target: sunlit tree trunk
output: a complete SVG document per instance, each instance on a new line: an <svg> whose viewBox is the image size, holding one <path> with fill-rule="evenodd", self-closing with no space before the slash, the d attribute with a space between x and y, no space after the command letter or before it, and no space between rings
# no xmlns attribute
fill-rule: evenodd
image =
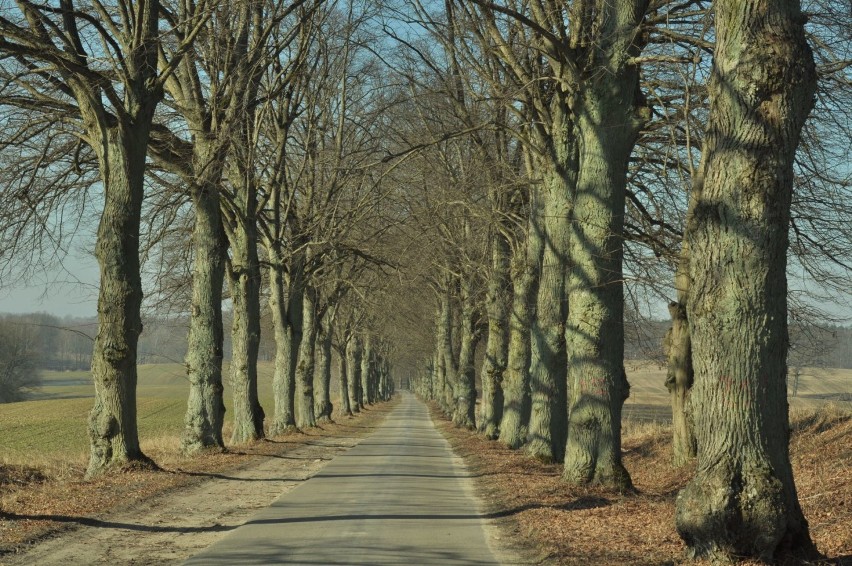
<svg viewBox="0 0 852 566"><path fill-rule="evenodd" d="M648 0L615 0L593 4L593 8L577 3L572 5L574 42L583 49L582 62L591 73L578 83L575 104L579 167L574 204L570 247L571 265L568 287L569 311L566 332L568 354L569 418L563 479L575 483L601 483L619 489L629 489L633 484L621 461L621 410L629 392L624 366L623 234L628 162L640 130L650 116L639 86L639 67L632 59L641 53L643 36L635 34L645 16Z"/></svg>
<svg viewBox="0 0 852 566"><path fill-rule="evenodd" d="M534 302L537 292L538 259L542 248L540 233L529 228L525 250L516 249L513 259L512 267L513 296L509 324L509 341L507 367L503 385L504 399L504 408L500 428L500 441L510 448L517 449L526 441L530 410L529 376L530 354L530 328L534 310Z"/></svg>
<svg viewBox="0 0 852 566"><path fill-rule="evenodd" d="M509 292L509 245L503 233L496 232L492 237L491 248L491 266L489 284L486 300L486 308L488 319L488 332L485 356L481 371L482 394L480 416L477 429L489 439L496 439L499 433L504 401L503 387L504 375L507 366L509 314L510 297Z"/></svg>
<svg viewBox="0 0 852 566"><path fill-rule="evenodd" d="M193 229L193 249L192 300L186 359L187 371L190 387L181 446L183 452L190 453L207 448L224 449L222 433L225 410L223 398L222 370L223 350L222 291L225 269L225 237L223 231L217 182L221 174L213 174L217 180L197 187L192 196L195 210L195 225ZM202 163L215 168L210 159L203 157L195 170L199 170Z"/></svg>
<svg viewBox="0 0 852 566"><path fill-rule="evenodd" d="M330 396L330 392L332 361L332 336L328 326L334 318L327 314L318 328L316 342L317 342L315 386L315 416L318 423L331 421L333 407Z"/></svg>
<svg viewBox="0 0 852 566"><path fill-rule="evenodd" d="M476 373L474 355L481 336L481 330L479 322L480 315L477 308L471 277L462 277L461 284L460 343L458 360L453 381L455 402L453 409L452 421L458 426L473 430L476 426L475 419L476 390L475 379Z"/></svg>
<svg viewBox="0 0 852 566"><path fill-rule="evenodd" d="M301 429L316 426L316 418L314 410L314 388L315 358L317 338L317 317L316 290L306 286L303 297L303 314L302 341L299 348L299 359L296 374L296 419L297 427Z"/></svg>
<svg viewBox="0 0 852 566"><path fill-rule="evenodd" d="M260 340L260 268L257 253L257 238L255 220L251 214L238 219L235 229L231 233L231 258L228 273L233 309L232 334L232 355L230 371L230 378L234 399L234 428L231 440L234 444L250 442L264 437L264 412L259 403L257 385L257 358ZM253 210L255 205L249 202L245 210ZM251 201L253 192L249 189L246 196Z"/></svg>
<svg viewBox="0 0 852 566"><path fill-rule="evenodd" d="M139 447L136 404L137 370L137 346L142 327L140 312L142 293L139 260L139 232L148 134L155 103L154 99L141 101L148 107L139 110L140 124L136 127L118 126L104 130L97 150L105 192L104 208L98 228L95 254L100 268L100 287L98 301L98 331L93 348L92 371L95 387L95 404L89 416L90 459L86 475L92 476L114 467L121 467L136 462L146 464L150 462Z"/></svg>
<svg viewBox="0 0 852 566"><path fill-rule="evenodd" d="M811 554L814 550L797 495L790 463L786 355L788 349L786 259L793 184L793 162L802 126L813 105L816 77L812 54L807 42L798 0L719 0L715 3L716 41L710 86L710 111L701 167L694 188L696 201L688 234L690 290L687 311L691 334L695 382L690 393L698 448L696 477L677 495L676 526L692 554L723 558L755 557L765 561L781 560L788 554Z"/></svg>
<svg viewBox="0 0 852 566"><path fill-rule="evenodd" d="M101 181L104 189L104 205L97 231L95 251L100 273L100 286L98 300L98 330L93 348L92 371L95 388L95 401L89 417L90 458L86 476L93 476L110 469L136 463L150 465L150 461L141 451L138 437L136 403L138 338L142 331L140 311L142 296L139 256L140 223L147 149L154 112L163 92L157 84L157 63L159 2L139 2L133 28L124 31L127 53L123 63L125 116L114 124L106 115L100 99L101 86L89 84L83 76L72 75L67 78L78 104L85 128L98 160ZM76 24L69 26L66 18L67 34L78 43Z"/></svg>
<svg viewBox="0 0 852 566"><path fill-rule="evenodd" d="M539 204L532 230L537 230L542 243L542 252L537 293L536 314L532 319L530 376L531 410L526 449L531 456L546 462L561 461L565 446L567 414L566 403L566 363L565 322L569 306L566 295L566 279L569 266L569 249L571 198L576 180L576 142L565 102L553 101L554 124L549 143L549 157L541 161L546 168L537 197Z"/></svg>
<svg viewBox="0 0 852 566"><path fill-rule="evenodd" d="M669 392L672 410L672 430L673 462L674 466L682 466L695 458L697 449L689 403L689 395L693 380L693 373L691 345L686 309L686 296L677 301L670 302L669 308L672 324L664 339L664 348L667 358L667 375L665 384Z"/></svg>
<svg viewBox="0 0 852 566"><path fill-rule="evenodd" d="M353 333L349 335L346 345L346 354L348 374L348 392L350 407L353 413L359 413L363 405L360 393L361 354L359 340L356 334Z"/></svg>
<svg viewBox="0 0 852 566"><path fill-rule="evenodd" d="M303 296L304 290L300 257L291 258L286 279L284 273L285 266L278 252L270 252L270 292L269 303L272 316L276 352L273 379L273 391L275 411L270 428L270 434L278 435L296 430L295 396L296 392L296 372L302 335L303 315Z"/></svg>
<svg viewBox="0 0 852 566"><path fill-rule="evenodd" d="M349 376L348 361L345 348L341 350L338 346L337 352L340 401L340 414L344 416L353 416L349 392Z"/></svg>

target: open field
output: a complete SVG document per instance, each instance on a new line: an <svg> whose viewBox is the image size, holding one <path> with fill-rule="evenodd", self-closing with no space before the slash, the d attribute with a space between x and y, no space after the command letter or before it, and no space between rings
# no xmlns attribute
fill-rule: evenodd
<svg viewBox="0 0 852 566"><path fill-rule="evenodd" d="M44 386L38 399L24 402L0 405L0 463L19 464L56 464L67 461L78 463L87 458L86 419L91 408L94 389L89 372L49 372L44 372ZM140 437L144 451L153 447L176 448L182 428L188 384L184 366L176 364L139 365L138 402ZM670 418L668 393L664 386L665 370L654 364L643 362L628 362L626 366L632 394L625 404L624 415L627 420L667 422ZM817 408L829 402L841 408L852 410L852 370L805 368L801 371L797 395L790 397L792 408ZM269 414L273 411L272 382L273 365L262 361L259 365L259 392L261 404ZM226 376L225 380L225 404L230 408L231 396ZM227 411L225 425L226 441L230 433L231 411ZM333 378L332 399L335 404L337 395Z"/></svg>
<svg viewBox="0 0 852 566"><path fill-rule="evenodd" d="M64 461L79 462L86 459L89 446L86 434L86 424L94 395L94 386L89 372L63 372L47 371L43 373L44 385L38 398L18 403L0 404L0 463L15 464L55 465ZM147 451L151 446L173 445L176 450L183 424L188 386L184 367L178 364L139 365L138 418L140 435L143 451ZM262 362L259 367L259 394L261 403L267 412L272 412L272 364ZM225 377L225 403L227 410L225 420L226 442L231 429L231 392Z"/></svg>
<svg viewBox="0 0 852 566"><path fill-rule="evenodd" d="M665 368L653 363L641 361L628 361L625 365L631 387L630 396L624 404L624 418L631 420L669 421L671 417L668 392L664 385L666 374ZM798 387L794 394L792 385L793 377L788 380L788 396L792 410L813 408L817 409L828 403L844 409L852 410L852 370L825 368L801 368L799 376Z"/></svg>

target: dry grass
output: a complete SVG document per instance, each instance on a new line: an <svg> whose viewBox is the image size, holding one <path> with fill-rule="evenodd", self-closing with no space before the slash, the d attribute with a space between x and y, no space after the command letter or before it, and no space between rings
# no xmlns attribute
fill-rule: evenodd
<svg viewBox="0 0 852 566"><path fill-rule="evenodd" d="M527 543L536 563L551 564L604 564L659 565L685 563L685 547L674 529L675 496L691 477L692 467L675 469L669 464L672 458L669 426L660 423L625 422L624 459L638 492L630 496L600 489L569 486L560 480L561 466L542 464L472 433L454 428L451 424L436 416L435 420L476 476L489 511ZM830 559L827 563L852 563L852 442L852 412L835 408L818 411L798 410L793 417L792 459L801 501L817 547Z"/></svg>

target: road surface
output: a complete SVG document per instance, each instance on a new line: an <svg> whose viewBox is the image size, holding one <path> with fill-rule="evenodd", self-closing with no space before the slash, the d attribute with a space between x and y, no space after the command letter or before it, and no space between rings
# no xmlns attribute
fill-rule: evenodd
<svg viewBox="0 0 852 566"><path fill-rule="evenodd" d="M484 522L472 493L468 474L445 440L434 428L424 404L409 393L403 392L401 402L377 431L350 450L338 456L319 473L277 500L227 536L186 562L192 565L235 564L401 564L412 566L461 564L470 565L498 563L486 540Z"/></svg>

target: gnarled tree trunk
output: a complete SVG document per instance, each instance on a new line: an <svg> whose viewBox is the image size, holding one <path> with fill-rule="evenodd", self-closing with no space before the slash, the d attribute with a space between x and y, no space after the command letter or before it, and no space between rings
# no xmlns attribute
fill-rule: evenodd
<svg viewBox="0 0 852 566"><path fill-rule="evenodd" d="M801 129L813 104L816 76L812 53L805 39L804 20L797 0L716 1L716 43L710 85L710 111L701 167L694 187L696 202L688 237L689 251L690 298L687 308L691 334L695 379L691 396L698 450L696 476L677 496L676 529L695 555L754 557L771 562L788 553L813 553L813 545L797 496L789 456L786 352L788 348L786 258L793 183L793 162Z"/></svg>
<svg viewBox="0 0 852 566"><path fill-rule="evenodd" d="M152 464L139 447L136 404L137 370L137 346L142 327L140 311L142 296L139 257L139 233L147 142L154 104L153 100L144 103L151 107L139 114L147 118L134 127L115 126L102 131L101 145L96 148L105 190L104 208L98 228L95 253L100 269L100 287L98 301L98 329L92 356L92 371L95 387L95 404L89 416L90 459L86 476L94 476L110 468L125 466L132 463Z"/></svg>

